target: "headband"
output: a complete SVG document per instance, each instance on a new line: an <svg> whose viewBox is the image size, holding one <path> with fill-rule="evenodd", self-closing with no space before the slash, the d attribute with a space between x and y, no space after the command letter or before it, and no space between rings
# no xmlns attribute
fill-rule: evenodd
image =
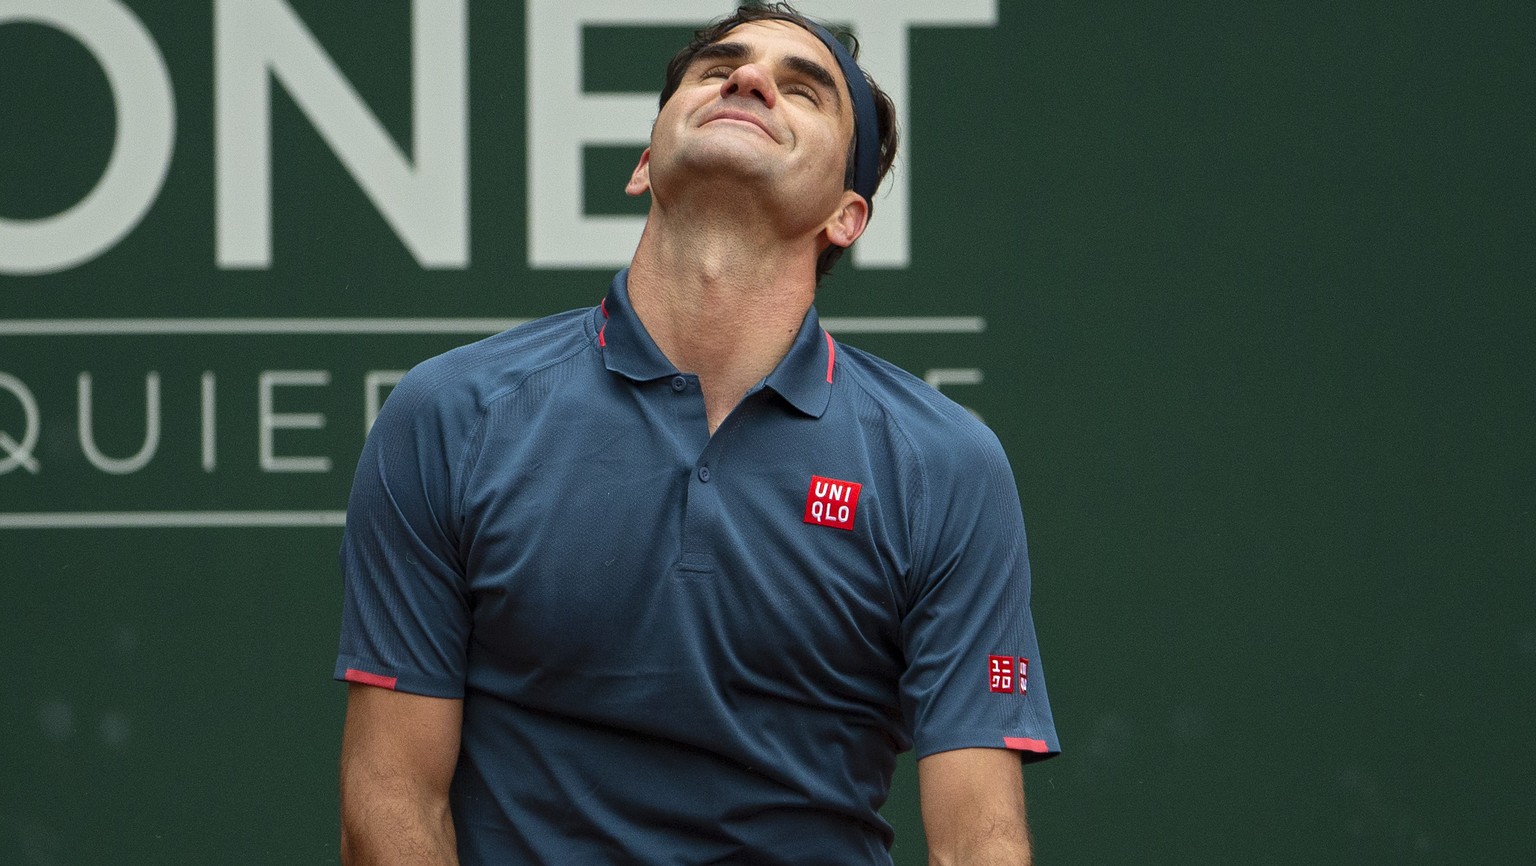
<svg viewBox="0 0 1536 866"><path fill-rule="evenodd" d="M848 87L852 101L855 121L855 142L853 190L865 199L872 215L874 194L879 184L880 135L874 95L863 73L847 47L820 24L809 22L812 33L823 42L838 62Z"/></svg>

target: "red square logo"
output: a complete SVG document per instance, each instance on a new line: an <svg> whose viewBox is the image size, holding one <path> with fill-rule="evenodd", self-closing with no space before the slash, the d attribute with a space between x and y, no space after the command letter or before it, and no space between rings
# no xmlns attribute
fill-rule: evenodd
<svg viewBox="0 0 1536 866"><path fill-rule="evenodd" d="M804 517L804 523L828 526L852 531L857 505L861 489L860 483L837 480L813 475L808 493Z"/></svg>
<svg viewBox="0 0 1536 866"><path fill-rule="evenodd" d="M1017 672L1018 686L1018 691L1021 695L1026 694L1028 685L1027 678L1029 659L1021 657L1018 660Z"/></svg>
<svg viewBox="0 0 1536 866"><path fill-rule="evenodd" d="M1006 656L990 655L989 660L990 690L997 693L1012 693L1014 689L1014 657Z"/></svg>

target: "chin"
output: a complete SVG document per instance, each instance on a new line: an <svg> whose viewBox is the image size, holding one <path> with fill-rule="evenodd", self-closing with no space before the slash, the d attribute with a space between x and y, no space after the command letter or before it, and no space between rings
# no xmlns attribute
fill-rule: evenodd
<svg viewBox="0 0 1536 866"><path fill-rule="evenodd" d="M770 182L775 175L772 161L758 149L745 148L733 143L713 143L709 146L687 149L677 154L671 166L677 174L668 173L675 181L713 184L719 181L730 181L743 188L742 192L762 187ZM653 167L653 183L656 177Z"/></svg>

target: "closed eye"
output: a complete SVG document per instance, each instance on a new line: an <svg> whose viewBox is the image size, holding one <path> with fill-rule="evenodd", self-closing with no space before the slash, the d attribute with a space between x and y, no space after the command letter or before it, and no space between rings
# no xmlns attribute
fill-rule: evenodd
<svg viewBox="0 0 1536 866"><path fill-rule="evenodd" d="M828 70L818 63L800 56L790 56L784 60L785 66L806 82L803 86L812 90L812 99L819 104L824 94L829 98L834 106L840 107L841 100L836 81Z"/></svg>
<svg viewBox="0 0 1536 866"><path fill-rule="evenodd" d="M693 63L703 70L699 74L701 78L728 76L736 65L747 60L750 56L750 51L746 45L734 42L719 42L704 46L693 57Z"/></svg>
<svg viewBox="0 0 1536 866"><path fill-rule="evenodd" d="M815 105L820 103L820 94L813 88L809 86L801 84L790 84L783 88L783 92L793 95L804 97Z"/></svg>

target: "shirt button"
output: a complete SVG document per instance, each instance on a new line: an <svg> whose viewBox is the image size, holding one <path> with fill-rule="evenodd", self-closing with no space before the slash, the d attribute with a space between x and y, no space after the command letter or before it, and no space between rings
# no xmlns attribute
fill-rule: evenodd
<svg viewBox="0 0 1536 866"><path fill-rule="evenodd" d="M697 476L701 482L708 483L711 476L710 470L708 466L701 466L698 470Z"/></svg>
<svg viewBox="0 0 1536 866"><path fill-rule="evenodd" d="M676 392L683 392L687 387L688 383L685 377L680 375L674 377L671 381L671 387Z"/></svg>

